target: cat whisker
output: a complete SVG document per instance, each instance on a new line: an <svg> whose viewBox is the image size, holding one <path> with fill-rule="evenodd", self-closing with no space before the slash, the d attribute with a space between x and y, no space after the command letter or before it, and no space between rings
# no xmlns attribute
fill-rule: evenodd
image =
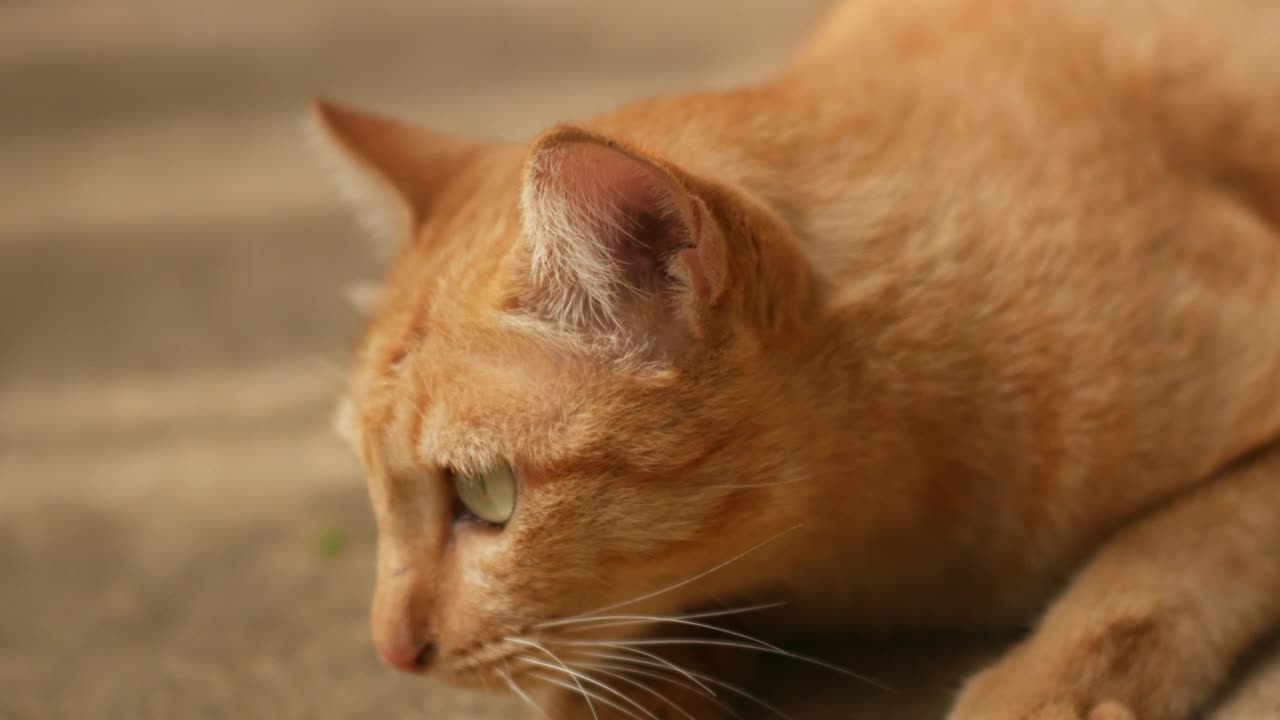
<svg viewBox="0 0 1280 720"><path fill-rule="evenodd" d="M692 627L715 632L731 637L751 642L761 648L781 653L789 652L779 647L753 636L711 624L691 620L656 616L609 616L618 621L607 625L603 627L651 622ZM582 630L596 629L595 627L575 628Z"/></svg>
<svg viewBox="0 0 1280 720"><path fill-rule="evenodd" d="M516 695L539 715L547 720L552 720L544 709L530 697L526 691L517 683L507 668L498 670L499 675Z"/></svg>
<svg viewBox="0 0 1280 720"><path fill-rule="evenodd" d="M613 670L630 671L624 666L606 666L593 662L590 666L593 672L611 677L619 681L627 683L644 691L663 701L689 720L696 720L696 718L674 701L653 687ZM655 672L654 676L660 677Z"/></svg>
<svg viewBox="0 0 1280 720"><path fill-rule="evenodd" d="M582 685L574 674L552 650L539 643L521 638L507 637L505 640L514 644L522 645L539 651L550 657L568 673L576 686L586 700L590 711L594 720L600 720L590 695Z"/></svg>
<svg viewBox="0 0 1280 720"><path fill-rule="evenodd" d="M484 687L486 693L491 693L492 689L490 682L489 674L481 671L477 668L472 670L472 674L476 675L480 680Z"/></svg>
<svg viewBox="0 0 1280 720"><path fill-rule="evenodd" d="M742 720L742 716L705 686L700 684L696 685L669 674L663 675L648 669L641 669L625 664L615 664L608 662L593 661L592 666L599 672L609 669L633 674L666 682L702 695L722 709L728 715L738 720ZM575 656L599 658L606 660L616 660L622 663L635 663L672 672L662 664L620 655L587 651L578 651Z"/></svg>
<svg viewBox="0 0 1280 720"><path fill-rule="evenodd" d="M695 684L711 697L716 697L716 693L709 687L703 684L696 678L694 673L683 668L655 653L635 648L618 648L633 654L640 655L648 659L659 667L664 667L682 675ZM588 651L572 651L581 655L590 653Z"/></svg>
<svg viewBox="0 0 1280 720"><path fill-rule="evenodd" d="M728 691L754 703L785 720L791 720L790 716L758 696L739 686L724 681L708 675L689 670L690 675ZM621 656L605 653L583 651L581 654L616 660L623 662L661 669L666 666L642 658ZM727 703L715 700L725 711L737 718L742 719ZM662 679L665 677L633 669L632 671ZM618 648L621 650L635 652L633 648ZM679 682L673 678L664 678L671 682ZM607 662L604 667L611 667ZM678 683L683 686L689 687L683 683Z"/></svg>
<svg viewBox="0 0 1280 720"><path fill-rule="evenodd" d="M586 699L594 717L598 719L594 709L593 701L597 701L635 720L644 720L641 716L595 693L588 691L579 685L575 689L575 686L557 679L534 671L530 676L550 684L572 692L578 692Z"/></svg>
<svg viewBox="0 0 1280 720"><path fill-rule="evenodd" d="M648 638L616 641L564 640L550 642L555 645L591 647L632 647L688 645L749 650L775 655L817 666L873 686L888 692L896 692L893 688L866 676L822 660L766 644L696 638L673 638Z"/></svg>
<svg viewBox="0 0 1280 720"><path fill-rule="evenodd" d="M659 720L659 718L634 700L610 685L592 676L590 672L580 672L572 669L568 663L562 663L560 667L531 658L521 657L521 661L546 669L558 672L564 672L579 680L591 684L617 696L635 707L653 720Z"/></svg>
<svg viewBox="0 0 1280 720"><path fill-rule="evenodd" d="M696 575L667 586L632 599L612 604L573 616L564 620L573 620L595 616L644 601L679 589L708 576L787 535L803 526L795 525L771 536L763 541L732 557Z"/></svg>
<svg viewBox="0 0 1280 720"><path fill-rule="evenodd" d="M713 618L761 611L781 607L788 604L783 601L686 614L677 616L633 616L629 615L613 616L597 616L565 619L542 623L534 626L535 630L568 625L584 625L590 628L610 627L617 625L635 624L645 621L638 618L645 618L655 621L687 621ZM574 627L568 631L584 629Z"/></svg>
<svg viewBox="0 0 1280 720"><path fill-rule="evenodd" d="M786 606L789 602L785 601L778 601L744 606L737 608L730 608L697 612L674 617L676 619L692 620L699 619L703 619L762 611Z"/></svg>

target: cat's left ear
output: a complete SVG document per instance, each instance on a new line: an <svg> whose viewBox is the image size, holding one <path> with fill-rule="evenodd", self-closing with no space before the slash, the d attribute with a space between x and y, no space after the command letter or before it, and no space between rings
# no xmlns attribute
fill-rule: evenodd
<svg viewBox="0 0 1280 720"><path fill-rule="evenodd" d="M390 246L402 240L429 216L441 193L462 166L484 148L483 144L414 125L326 100L314 99L311 104L310 133L322 157L332 165L341 188L376 235Z"/></svg>
<svg viewBox="0 0 1280 720"><path fill-rule="evenodd" d="M541 313L565 326L628 337L650 345L678 343L699 335L700 326L722 295L726 284L725 240L707 204L693 191L696 181L671 164L615 140L573 127L560 127L537 139L526 163L522 210L534 304Z"/></svg>

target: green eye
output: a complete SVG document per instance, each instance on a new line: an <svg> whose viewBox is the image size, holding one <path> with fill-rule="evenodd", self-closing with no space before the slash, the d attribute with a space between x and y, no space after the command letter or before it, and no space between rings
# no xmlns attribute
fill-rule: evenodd
<svg viewBox="0 0 1280 720"><path fill-rule="evenodd" d="M455 491L459 500L469 512L484 521L498 525L506 524L513 513L516 500L516 477L514 468L506 464L500 464L473 475L453 474Z"/></svg>

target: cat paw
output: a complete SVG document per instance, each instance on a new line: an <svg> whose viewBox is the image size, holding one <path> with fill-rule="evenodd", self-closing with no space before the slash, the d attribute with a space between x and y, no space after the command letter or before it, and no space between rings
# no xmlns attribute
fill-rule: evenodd
<svg viewBox="0 0 1280 720"><path fill-rule="evenodd" d="M947 720L1141 720L1127 704L1113 700L1098 701L1086 696L1082 688L1073 687L1070 682L1055 683L1036 676L1035 672L1029 668L1020 668L1010 659L977 675L966 683Z"/></svg>

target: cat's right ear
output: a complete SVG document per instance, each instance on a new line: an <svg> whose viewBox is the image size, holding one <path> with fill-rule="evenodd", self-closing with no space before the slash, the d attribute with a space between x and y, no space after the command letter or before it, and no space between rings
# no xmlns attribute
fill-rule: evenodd
<svg viewBox="0 0 1280 720"><path fill-rule="evenodd" d="M460 167L484 148L483 144L321 99L311 101L309 133L321 156L332 168L342 191L355 206L361 218L388 248L393 247L428 218L440 194Z"/></svg>

